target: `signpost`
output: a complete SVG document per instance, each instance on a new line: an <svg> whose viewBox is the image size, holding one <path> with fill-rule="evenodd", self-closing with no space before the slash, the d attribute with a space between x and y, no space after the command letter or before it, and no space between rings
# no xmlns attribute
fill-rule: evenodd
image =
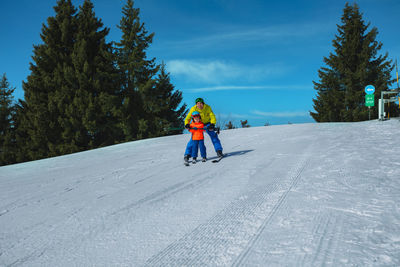
<svg viewBox="0 0 400 267"><path fill-rule="evenodd" d="M373 107L374 105L374 95L372 94L368 95L366 95L365 98L365 106L369 107Z"/></svg>
<svg viewBox="0 0 400 267"><path fill-rule="evenodd" d="M367 85L365 88L365 94L366 92L365 101L365 107L366 105L369 109L369 121L370 119L370 108L374 106L374 97L375 87L372 85Z"/></svg>
<svg viewBox="0 0 400 267"><path fill-rule="evenodd" d="M367 95L372 94L374 94L375 90L375 87L372 85L367 85L365 88L365 92Z"/></svg>

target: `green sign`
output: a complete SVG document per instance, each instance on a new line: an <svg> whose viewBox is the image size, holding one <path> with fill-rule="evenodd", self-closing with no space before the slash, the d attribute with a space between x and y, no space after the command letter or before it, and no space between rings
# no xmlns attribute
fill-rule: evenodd
<svg viewBox="0 0 400 267"><path fill-rule="evenodd" d="M368 107L374 106L374 94L367 94L365 97L365 105Z"/></svg>

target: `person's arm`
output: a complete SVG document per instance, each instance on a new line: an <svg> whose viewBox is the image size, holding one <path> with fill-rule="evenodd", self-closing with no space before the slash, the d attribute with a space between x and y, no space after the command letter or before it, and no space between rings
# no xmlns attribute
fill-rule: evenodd
<svg viewBox="0 0 400 267"><path fill-rule="evenodd" d="M212 125L213 123L215 127L216 122L216 118L215 115L212 110L210 106L209 105L209 110L210 122Z"/></svg>

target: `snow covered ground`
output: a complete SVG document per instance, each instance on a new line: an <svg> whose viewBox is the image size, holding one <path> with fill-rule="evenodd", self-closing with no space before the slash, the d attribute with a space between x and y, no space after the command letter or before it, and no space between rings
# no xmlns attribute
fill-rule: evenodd
<svg viewBox="0 0 400 267"><path fill-rule="evenodd" d="M188 134L133 142L81 153L0 168L0 266L233 266L400 266L400 123L397 119L383 122L309 124L273 126L222 131L220 137L227 157L215 164L210 161L187 167L183 165L183 151L189 138ZM216 157L206 135L209 160Z"/></svg>

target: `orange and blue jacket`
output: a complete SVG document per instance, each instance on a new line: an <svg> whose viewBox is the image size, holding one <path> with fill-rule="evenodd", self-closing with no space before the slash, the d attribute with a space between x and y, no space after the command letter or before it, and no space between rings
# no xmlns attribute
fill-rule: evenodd
<svg viewBox="0 0 400 267"><path fill-rule="evenodd" d="M188 130L192 133L192 140L204 140L204 131L205 131L204 127L204 123L200 122L196 123L197 122L193 122L190 124L190 128L197 128L197 130L193 129Z"/></svg>

